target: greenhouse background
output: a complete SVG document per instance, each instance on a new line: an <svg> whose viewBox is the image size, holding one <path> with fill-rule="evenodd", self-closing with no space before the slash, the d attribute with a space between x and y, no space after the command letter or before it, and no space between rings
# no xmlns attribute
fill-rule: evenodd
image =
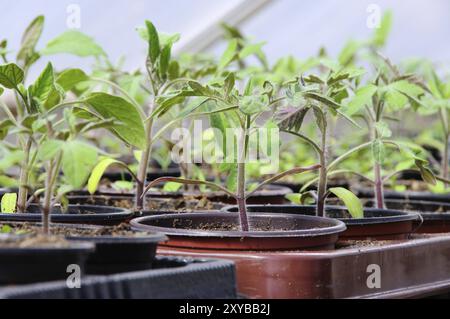
<svg viewBox="0 0 450 319"><path fill-rule="evenodd" d="M213 50L220 46L220 31L217 26L222 21L239 25L243 32L257 41L266 41L265 50L271 63L280 57L291 54L301 59L316 54L321 47L325 46L330 54L335 56L342 48L344 39L364 40L373 32L367 24L374 6L382 11L392 10L394 18L393 29L385 53L395 61L416 57L426 57L437 63L447 63L450 52L450 21L446 15L450 10L450 2L446 0L423 1L417 0L408 1L332 0L310 1L288 0L199 0L187 1L173 0L161 1L155 0L111 1L65 0L61 1L45 0L34 1L22 0L12 1L0 0L1 6L8 14L2 17L0 24L2 31L1 38L11 39L10 47L15 50L19 47L21 34L29 22L37 15L43 13L46 17L46 25L41 43L45 43L69 27L76 28L93 37L108 53L111 60L116 61L122 56L127 55L126 67L130 69L141 67L147 45L132 30L141 25L146 18L152 20L159 29L169 33L180 32L183 40L176 47L177 52L184 51ZM56 66L62 68L75 63L88 69L92 61L64 55L55 57L54 62ZM47 62L44 58L34 69L39 69ZM37 75L33 70L31 77Z"/></svg>

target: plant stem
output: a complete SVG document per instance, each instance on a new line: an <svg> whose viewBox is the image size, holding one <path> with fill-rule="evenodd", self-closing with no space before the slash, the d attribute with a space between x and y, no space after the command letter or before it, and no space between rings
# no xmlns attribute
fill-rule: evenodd
<svg viewBox="0 0 450 319"><path fill-rule="evenodd" d="M442 162L442 177L445 179L449 179L449 150L450 138L450 134L447 134L445 140L444 152ZM448 187L448 185L449 184L445 183L445 187Z"/></svg>
<svg viewBox="0 0 450 319"><path fill-rule="evenodd" d="M318 197L317 204L317 216L321 217L325 217L325 203L327 188L328 175L327 164L327 131L325 127L322 133L322 143L320 155L320 163L321 167L319 171Z"/></svg>
<svg viewBox="0 0 450 319"><path fill-rule="evenodd" d="M153 122L153 118L147 121L145 128L147 140L147 144L146 147L142 153L140 161L139 166L136 183L135 206L135 211L141 211L145 209L145 201L144 190L147 178L149 162L150 160L150 155L152 147L152 143L151 142L152 138ZM151 104L150 109L150 114L152 113L153 107Z"/></svg>
<svg viewBox="0 0 450 319"><path fill-rule="evenodd" d="M244 233L249 231L248 213L247 215L246 200L246 163L248 148L248 143L249 139L248 132L249 127L251 124L251 120L250 116L247 116L247 121L246 126L242 128L241 133L239 140L239 145L238 149L239 153L238 164L237 194L236 198L239 209L239 214L241 229Z"/></svg>
<svg viewBox="0 0 450 319"><path fill-rule="evenodd" d="M53 168L53 164L51 161L48 165L47 170L47 174L45 183L45 187L44 200L42 214L42 230L45 235L49 235L50 214L51 202L51 201L53 190L52 182L53 178L52 174Z"/></svg>
<svg viewBox="0 0 450 319"><path fill-rule="evenodd" d="M375 196L376 204L378 209L383 209L385 208L384 195L384 191L382 173L381 164L379 163L375 163L374 167L375 181L375 186L374 184L375 192Z"/></svg>
<svg viewBox="0 0 450 319"><path fill-rule="evenodd" d="M30 135L27 140L25 146L24 153L24 157L23 161L21 165L20 171L19 190L17 208L19 213L25 213L28 194L29 169L30 152L32 144L32 139Z"/></svg>

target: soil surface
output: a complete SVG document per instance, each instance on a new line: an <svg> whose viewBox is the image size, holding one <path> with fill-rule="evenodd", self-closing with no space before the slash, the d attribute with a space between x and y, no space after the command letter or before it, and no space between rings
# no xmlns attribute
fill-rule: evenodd
<svg viewBox="0 0 450 319"><path fill-rule="evenodd" d="M77 226L57 224L58 225L53 224L50 229L52 236L65 237L100 237L104 236L113 237L133 237L138 238L150 234L145 232L136 232L132 230L130 225L125 223L115 227L95 226ZM33 235L39 235L41 228L39 224L25 223L0 223L0 229L6 226L10 228L11 230L10 234Z"/></svg>
<svg viewBox="0 0 450 319"><path fill-rule="evenodd" d="M199 199L197 198L187 196L183 198L158 199L154 198L148 198L146 201L146 210L158 212L172 212L176 211L189 213L190 212L197 211L218 210L225 206L219 203L212 202L205 197ZM129 199L122 199L114 198L114 196L94 196L92 197L87 197L84 204L91 205L102 205L133 210L134 206L134 200L131 196Z"/></svg>
<svg viewBox="0 0 450 319"><path fill-rule="evenodd" d="M12 238L0 240L0 248L20 248L24 249L29 248L66 248L70 247L70 243L61 236L56 236L54 235L50 236L46 236L41 234L39 235L30 237L25 235L17 238Z"/></svg>

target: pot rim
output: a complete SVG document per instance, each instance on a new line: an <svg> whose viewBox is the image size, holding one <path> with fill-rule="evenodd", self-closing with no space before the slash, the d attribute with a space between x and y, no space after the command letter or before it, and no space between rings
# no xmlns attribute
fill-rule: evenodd
<svg viewBox="0 0 450 319"><path fill-rule="evenodd" d="M368 217L360 219L344 218L329 218L344 222L347 225L357 226L358 225L371 225L376 224L391 223L413 221L420 220L420 214L416 212L408 212L396 210L384 209L368 208L364 208L364 212L382 213L386 213L391 215L380 217ZM265 207L286 208L298 208L315 209L317 206L307 205L249 205L246 207L250 209L255 208ZM347 208L339 206L326 206L325 211L335 210L347 210ZM236 209L238 206L227 206L222 209L222 211L230 213L229 209ZM248 212L251 214L260 213L258 212Z"/></svg>
<svg viewBox="0 0 450 319"><path fill-rule="evenodd" d="M22 254L20 255L33 254L38 255L45 252L58 253L67 253L86 252L90 253L95 251L95 243L87 241L79 240L69 240L70 245L67 247L29 247L25 248L15 247L0 247L0 255L13 255Z"/></svg>
<svg viewBox="0 0 450 319"><path fill-rule="evenodd" d="M233 238L278 238L313 237L337 234L345 231L346 227L344 223L334 219L311 216L303 216L288 214L281 214L259 213L250 215L249 217L286 218L300 219L319 222L326 222L331 226L320 228L314 228L290 231L244 232L240 231L208 231L161 227L147 225L143 222L161 219L184 219L209 216L210 217L231 217L230 213L218 211L214 213L195 213L177 214L150 216L133 219L130 223L133 229L161 232L169 236L216 238L230 239ZM237 217L239 214L232 214Z"/></svg>
<svg viewBox="0 0 450 319"><path fill-rule="evenodd" d="M61 218L66 217L72 219L84 219L88 216L90 220L102 219L106 216L110 216L114 218L121 217L119 218L130 217L130 218L135 214L127 209L107 206L89 205L69 205L69 212L71 209L90 210L101 210L101 212L97 212L94 214L75 214L65 213L67 214L59 213L50 213L50 215L53 219L54 217ZM3 217L8 220L23 217L27 217L31 220L29 217L37 217L40 221L41 215L40 213L33 213L28 212L24 213L0 213L0 221L6 221L1 218ZM39 207L36 203L29 206L32 207Z"/></svg>

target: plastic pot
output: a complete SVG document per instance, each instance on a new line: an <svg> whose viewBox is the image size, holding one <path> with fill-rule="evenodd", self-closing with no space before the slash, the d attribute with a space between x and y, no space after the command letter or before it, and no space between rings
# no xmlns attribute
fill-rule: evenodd
<svg viewBox="0 0 450 319"><path fill-rule="evenodd" d="M182 191L176 192L166 192L162 191L152 191L148 193L148 195L156 198L175 199L186 198L186 197L199 199L206 198L212 202L228 204L236 204L235 199L222 192L199 192L201 191L189 192ZM287 202L285 195L292 193L291 189L286 187L274 185L269 185L260 191L255 193L252 197L247 200L248 204L262 205L269 204L286 204ZM130 191L116 191L112 189L110 190L101 190L94 195L109 196L119 196L124 195L131 196L135 194ZM83 190L70 193L70 196L88 196L90 195L87 191Z"/></svg>
<svg viewBox="0 0 450 319"><path fill-rule="evenodd" d="M260 251L306 249L332 249L337 241L339 233L345 231L345 226L342 222L335 220L310 216L279 214L254 214L250 216L250 224L252 229L264 229L268 231L256 231L244 232L238 231L239 227L238 215L220 212L215 213L167 215L142 217L131 221L131 225L135 230L162 232L169 237L169 241L161 246L194 249L235 250L255 250ZM212 230L216 227L229 227L230 231L220 230Z"/></svg>
<svg viewBox="0 0 450 319"><path fill-rule="evenodd" d="M177 257L163 257L157 256L152 270L103 276L82 276L81 289L72 289L68 288L65 280L61 281L9 287L0 287L0 299L153 299L181 299L185 300L202 299L238 299L234 263L226 260L181 258Z"/></svg>
<svg viewBox="0 0 450 319"><path fill-rule="evenodd" d="M409 191L403 192L398 192L390 190L385 190L384 195L384 199L391 199L413 201L422 201L437 202L450 203L450 194L436 194L428 192L413 192ZM374 190L369 187L353 187L353 189L359 198L374 198Z"/></svg>
<svg viewBox="0 0 450 319"><path fill-rule="evenodd" d="M147 175L147 181L152 181L164 177L180 177L181 175L180 169L177 167L170 167L166 170L158 169L152 169ZM134 181L130 173L126 171L114 171L112 172L106 172L103 176L103 178L108 180L112 182L121 181Z"/></svg>
<svg viewBox="0 0 450 319"><path fill-rule="evenodd" d="M417 233L445 233L450 232L450 204L446 203L406 200L385 200L385 204L388 209L391 209L416 212L421 214L423 221L417 225L418 228ZM365 205L369 207L374 207L374 200L367 200Z"/></svg>
<svg viewBox="0 0 450 319"><path fill-rule="evenodd" d="M332 299L355 298L424 298L450 292L450 236L435 236L413 235L412 240L377 242L345 242L334 250L322 251L299 251L275 252L195 250L161 247L158 254L200 258L218 258L232 260L236 263L238 288L239 293L253 299ZM370 286L376 279L377 265L381 270L379 287Z"/></svg>
<svg viewBox="0 0 450 319"><path fill-rule="evenodd" d="M419 215L415 213L392 210L383 210L368 208L364 210L365 218L361 219L351 219L345 207L329 206L326 209L326 213L329 218L334 218L344 222L347 227L346 231L339 235L339 238L343 240L381 240L404 239L415 230L415 222L420 219ZM259 206L249 205L248 211L255 214L260 213L285 214L297 215L316 216L316 206L275 205ZM238 210L236 206L230 206L223 209L224 212L234 213Z"/></svg>
<svg viewBox="0 0 450 319"><path fill-rule="evenodd" d="M89 254L94 251L95 245L87 242L71 242L69 247L65 248L0 248L0 285L22 284L65 279L68 278L67 267L74 264L80 266L80 270L84 271L84 265Z"/></svg>
<svg viewBox="0 0 450 319"><path fill-rule="evenodd" d="M302 188L304 185L299 183L285 182L277 182L272 185L286 187L290 189L295 193L300 193ZM348 180L333 180L328 183L328 184L330 188L337 187L349 188L350 186ZM317 187L313 185L308 189L311 190L317 191Z"/></svg>
<svg viewBox="0 0 450 319"><path fill-rule="evenodd" d="M82 224L97 225L118 225L133 218L134 214L130 210L109 207L85 205L69 205L68 212L63 214L60 207L55 207L51 215L51 221L55 223ZM27 213L4 213L0 214L0 222L41 222L41 208L37 205L31 205L28 209Z"/></svg>
<svg viewBox="0 0 450 319"><path fill-rule="evenodd" d="M222 209L226 204L211 202L208 206L203 209L200 203L201 200L191 199L178 199L180 207L171 207L178 205L174 201L174 199L166 198L159 198L149 197L150 202L159 208L156 208L141 212L135 212L135 217L145 216L158 214L179 213L184 212L218 210ZM95 195L91 196L83 195L78 196L69 196L68 199L70 204L75 205L91 205L120 207L124 207L124 203L128 203L130 211L133 208L134 196L130 195L111 196L101 195Z"/></svg>
<svg viewBox="0 0 450 319"><path fill-rule="evenodd" d="M151 269L156 255L156 250L159 243L167 240L167 237L160 233L144 234L138 237L126 236L67 236L68 239L85 241L94 243L97 251L89 256L86 266L86 273L91 274L102 275L138 271Z"/></svg>

